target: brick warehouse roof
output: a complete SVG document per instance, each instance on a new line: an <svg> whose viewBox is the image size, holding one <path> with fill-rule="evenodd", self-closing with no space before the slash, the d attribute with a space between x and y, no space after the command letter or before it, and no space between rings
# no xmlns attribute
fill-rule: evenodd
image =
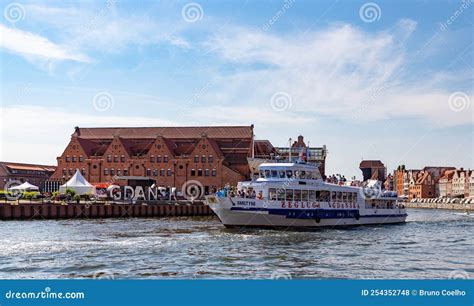
<svg viewBox="0 0 474 306"><path fill-rule="evenodd" d="M145 138L147 139L159 137L179 139L199 138L205 136L209 138L215 138L220 139L233 138L248 139L252 138L253 130L253 125L249 126L214 126L192 127L126 127L122 128L118 127L94 128L82 128L76 127L73 136L78 136L83 139L113 139L114 137L127 138Z"/></svg>
<svg viewBox="0 0 474 306"><path fill-rule="evenodd" d="M42 171L47 171L51 172L55 171L56 167L56 166L45 165L31 164L20 163L10 162L6 162L0 161L0 164L10 169L21 170Z"/></svg>
<svg viewBox="0 0 474 306"><path fill-rule="evenodd" d="M360 164L360 168L364 168L379 167L384 167L384 164L379 160L362 160Z"/></svg>

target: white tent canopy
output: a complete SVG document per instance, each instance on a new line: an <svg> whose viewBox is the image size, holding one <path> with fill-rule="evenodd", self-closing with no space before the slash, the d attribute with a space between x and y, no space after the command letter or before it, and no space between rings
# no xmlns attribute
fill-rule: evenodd
<svg viewBox="0 0 474 306"><path fill-rule="evenodd" d="M79 170L76 170L76 172L72 178L67 182L64 184L60 186L59 191L61 193L65 193L66 189L70 189L74 190L77 194L81 195L88 194L95 194L95 186L91 185L82 175Z"/></svg>
<svg viewBox="0 0 474 306"><path fill-rule="evenodd" d="M9 190L14 191L38 191L39 189L40 188L27 182L24 182L23 184L9 188Z"/></svg>

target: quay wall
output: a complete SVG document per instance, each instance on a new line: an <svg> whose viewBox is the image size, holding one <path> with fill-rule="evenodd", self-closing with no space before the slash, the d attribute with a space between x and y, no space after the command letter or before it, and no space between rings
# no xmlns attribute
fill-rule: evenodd
<svg viewBox="0 0 474 306"><path fill-rule="evenodd" d="M470 204L448 203L412 203L408 202L406 203L402 203L408 208L413 208L434 209L455 210L470 211L474 211L474 204Z"/></svg>
<svg viewBox="0 0 474 306"><path fill-rule="evenodd" d="M119 204L115 203L107 204L102 204L70 203L66 205L47 203L24 203L18 204L0 203L0 220L20 220L43 219L61 219L84 218L110 218L133 217L163 217L186 216L210 216L214 214L208 206L201 203L181 204L176 203L172 204L149 204L145 205L139 204Z"/></svg>

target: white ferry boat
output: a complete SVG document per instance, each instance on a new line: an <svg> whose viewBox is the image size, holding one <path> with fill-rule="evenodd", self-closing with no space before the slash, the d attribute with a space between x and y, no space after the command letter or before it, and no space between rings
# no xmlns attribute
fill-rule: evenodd
<svg viewBox="0 0 474 306"><path fill-rule="evenodd" d="M255 180L239 183L236 191L220 191L214 195L206 196L207 205L213 210L226 227L286 228L311 228L348 226L378 224L401 223L405 222L407 215L403 204L399 203L395 193L383 193L378 189L369 189L360 187L344 186L324 182L316 165L301 163L263 163L258 168L259 177Z"/></svg>

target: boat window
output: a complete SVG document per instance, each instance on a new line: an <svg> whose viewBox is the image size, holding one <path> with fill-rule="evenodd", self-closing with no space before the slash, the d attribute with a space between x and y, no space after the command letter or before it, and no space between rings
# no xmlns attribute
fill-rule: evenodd
<svg viewBox="0 0 474 306"><path fill-rule="evenodd" d="M270 200L275 200L277 199L277 195L276 190L275 188L270 188L269 191L269 196Z"/></svg>
<svg viewBox="0 0 474 306"><path fill-rule="evenodd" d="M294 172L294 176L296 179L300 178L300 171L296 170Z"/></svg>
<svg viewBox="0 0 474 306"><path fill-rule="evenodd" d="M347 202L352 202L352 193L348 192L347 195Z"/></svg>
<svg viewBox="0 0 474 306"><path fill-rule="evenodd" d="M287 170L286 173L286 174L288 178L292 178L293 176L293 174L291 170Z"/></svg>
<svg viewBox="0 0 474 306"><path fill-rule="evenodd" d="M259 175L261 178L265 178L265 174L263 170L261 170L259 171Z"/></svg>
<svg viewBox="0 0 474 306"><path fill-rule="evenodd" d="M309 190L309 200L312 201L316 201L317 197L316 196L317 193L318 195L319 191Z"/></svg>
<svg viewBox="0 0 474 306"><path fill-rule="evenodd" d="M285 199L285 189L281 188L282 189L278 189L277 192L277 199L280 201L284 201Z"/></svg>
<svg viewBox="0 0 474 306"><path fill-rule="evenodd" d="M336 192L331 192L331 201L334 202L336 201Z"/></svg>
<svg viewBox="0 0 474 306"><path fill-rule="evenodd" d="M312 179L313 177L313 173L311 172L307 172L307 179Z"/></svg>
<svg viewBox="0 0 474 306"><path fill-rule="evenodd" d="M342 200L343 202L347 201L347 193L346 192L342 192Z"/></svg>
<svg viewBox="0 0 474 306"><path fill-rule="evenodd" d="M289 189L287 189L286 192L286 200L289 201L293 201L293 190Z"/></svg>
<svg viewBox="0 0 474 306"><path fill-rule="evenodd" d="M265 170L265 176L266 178L270 178L270 170Z"/></svg>
<svg viewBox="0 0 474 306"><path fill-rule="evenodd" d="M308 201L308 190L302 190L302 201Z"/></svg>
<svg viewBox="0 0 474 306"><path fill-rule="evenodd" d="M271 175L273 178L277 178L278 176L278 171L276 170L271 170Z"/></svg>
<svg viewBox="0 0 474 306"><path fill-rule="evenodd" d="M294 190L294 201L301 201L301 190Z"/></svg>
<svg viewBox="0 0 474 306"><path fill-rule="evenodd" d="M357 193L353 193L353 202L357 202Z"/></svg>
<svg viewBox="0 0 474 306"><path fill-rule="evenodd" d="M301 171L300 174L300 178L304 178L302 179L306 178L306 172L305 171Z"/></svg>
<svg viewBox="0 0 474 306"><path fill-rule="evenodd" d="M340 201L342 200L342 192L337 192L337 200Z"/></svg>
<svg viewBox="0 0 474 306"><path fill-rule="evenodd" d="M320 191L320 195L319 200L324 202L328 202L329 200L329 193L330 195L329 191Z"/></svg>
<svg viewBox="0 0 474 306"><path fill-rule="evenodd" d="M285 178L285 171L284 170L280 170L279 173L279 177L281 178Z"/></svg>

